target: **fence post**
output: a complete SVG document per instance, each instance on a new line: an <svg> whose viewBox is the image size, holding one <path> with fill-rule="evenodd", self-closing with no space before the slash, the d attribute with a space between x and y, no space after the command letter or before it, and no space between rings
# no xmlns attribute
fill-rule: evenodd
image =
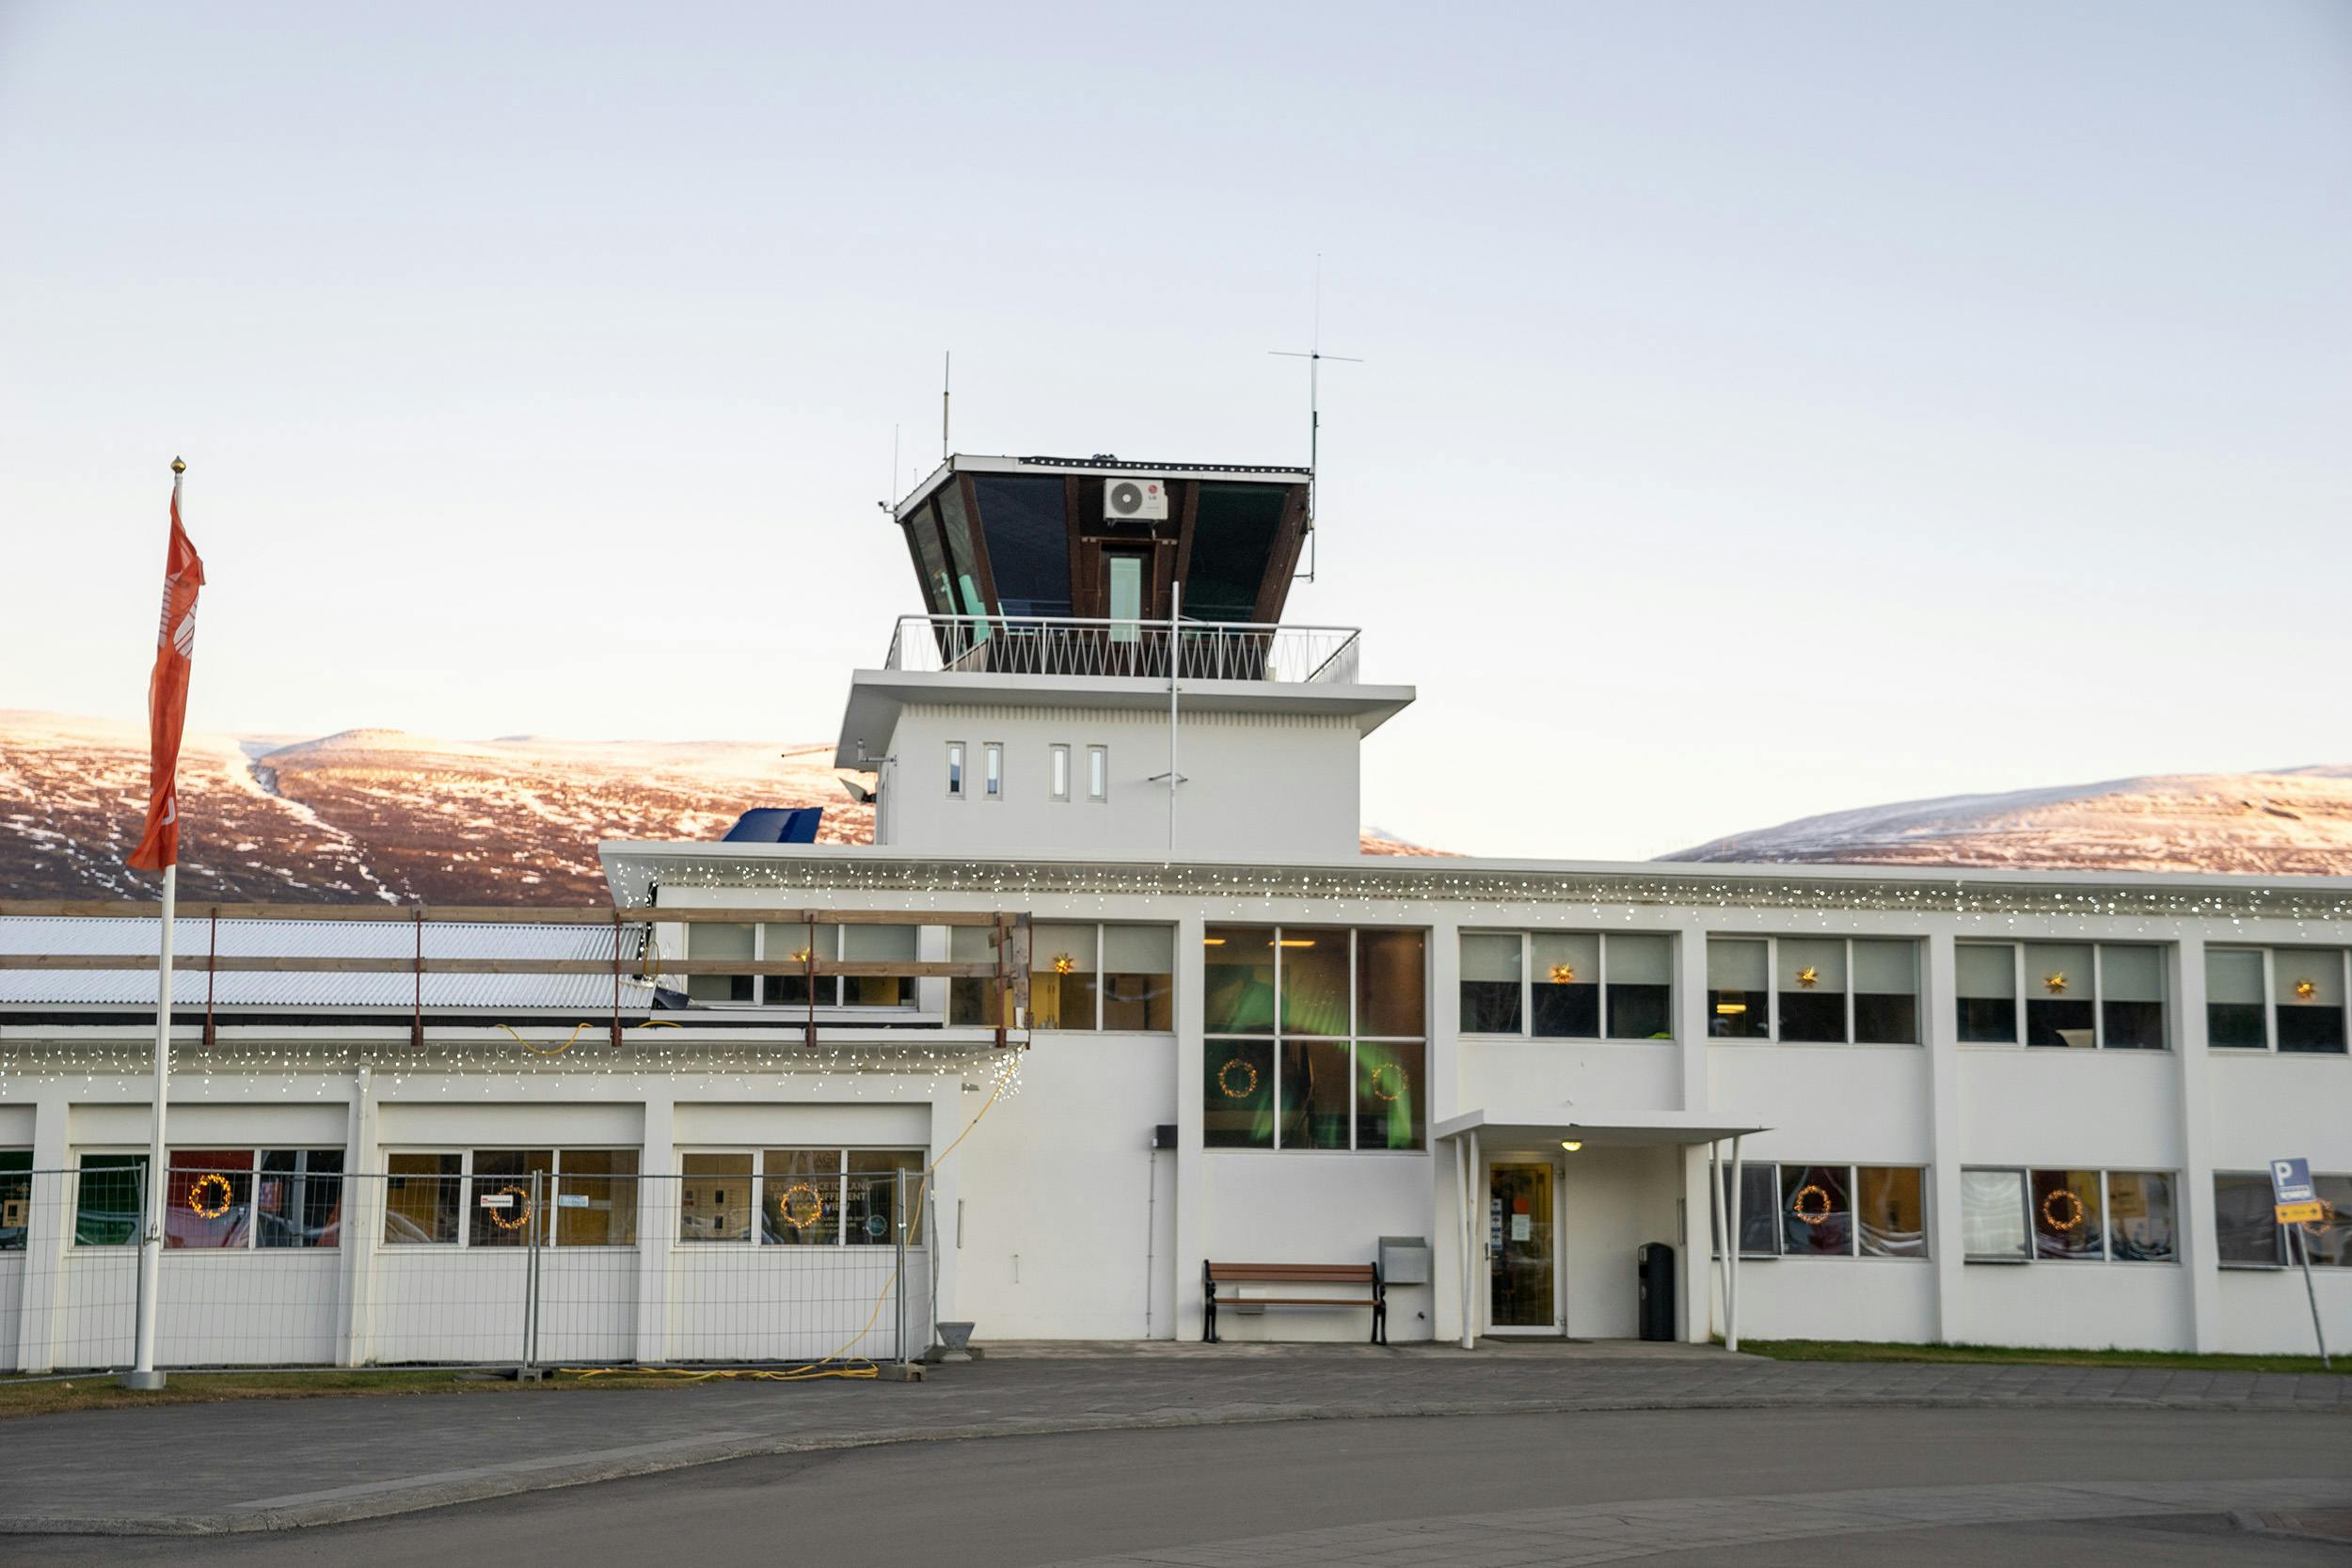
<svg viewBox="0 0 2352 1568"><path fill-rule="evenodd" d="M542 1203L544 1173L535 1169L531 1173L529 1207L526 1217L525 1296L522 1354L518 1373L519 1380L530 1381L535 1377L540 1272L540 1233L544 1213Z"/></svg>
<svg viewBox="0 0 2352 1568"><path fill-rule="evenodd" d="M894 1172L894 1234L896 1249L894 1292L896 1298L897 1326L895 1340L895 1358L903 1366L912 1360L907 1352L907 1211L906 1170L901 1166Z"/></svg>

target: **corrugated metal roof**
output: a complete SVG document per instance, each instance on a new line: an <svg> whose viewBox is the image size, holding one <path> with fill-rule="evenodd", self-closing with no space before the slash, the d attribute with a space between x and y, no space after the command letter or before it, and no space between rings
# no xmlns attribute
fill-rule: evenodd
<svg viewBox="0 0 2352 1568"><path fill-rule="evenodd" d="M209 988L215 1010L410 1009L417 1002L417 979L406 974L226 973L215 975L178 968L174 985L175 1008L202 1006ZM408 958L417 952L418 927L397 921L221 921L217 925L217 952L223 957L267 957ZM423 975L421 1005L426 1010L512 1009L611 1010L613 986L609 975L437 974ZM611 927L485 925L427 922L421 927L424 957L610 960L613 950ZM152 970L0 970L0 1007L151 1007L156 997ZM159 945L160 921L120 918L0 917L0 954L154 955ZM214 952L215 924L202 916L178 919L174 945L181 956ZM625 976L620 1000L625 1011L650 1007L654 987ZM632 963L643 936L631 929L623 935L625 961Z"/></svg>

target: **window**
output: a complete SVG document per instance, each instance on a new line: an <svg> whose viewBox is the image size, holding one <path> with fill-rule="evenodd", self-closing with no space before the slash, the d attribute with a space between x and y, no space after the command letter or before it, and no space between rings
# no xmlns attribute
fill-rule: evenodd
<svg viewBox="0 0 2352 1568"><path fill-rule="evenodd" d="M2267 1050L2269 1045L2265 954L2258 950L2207 948L2206 954L2208 1044L2213 1048Z"/></svg>
<svg viewBox="0 0 2352 1568"><path fill-rule="evenodd" d="M1089 801L1106 801L1108 783L1106 746L1089 746L1088 751L1089 779L1088 798Z"/></svg>
<svg viewBox="0 0 2352 1568"><path fill-rule="evenodd" d="M993 978L958 977L950 979L948 1022L952 1026L996 1027L1000 1022L1009 1026L1010 1020L998 1018L999 983ZM957 963L996 963L995 928L992 926L957 926L949 927L949 959Z"/></svg>
<svg viewBox="0 0 2352 1568"><path fill-rule="evenodd" d="M1918 1167L1833 1164L1763 1164L1743 1163L1740 1167L1740 1250L1743 1257L1925 1259L1928 1255L1923 1170Z"/></svg>
<svg viewBox="0 0 2352 1568"><path fill-rule="evenodd" d="M2251 949L2213 947L2206 950L2208 1041L2216 1049L2275 1050L2283 1053L2344 1053L2346 1050L2345 999L2347 964L2352 964L2352 955L2339 949L2288 948Z"/></svg>
<svg viewBox="0 0 2352 1568"><path fill-rule="evenodd" d="M1003 743L990 742L983 745L983 780L984 795L987 800L999 800L1004 797Z"/></svg>
<svg viewBox="0 0 2352 1568"><path fill-rule="evenodd" d="M2341 1053L2346 1052L2344 953L2339 951L2279 948L2271 951L2277 1049L2282 1052Z"/></svg>
<svg viewBox="0 0 2352 1568"><path fill-rule="evenodd" d="M830 1147L688 1153L681 1156L680 1240L686 1243L793 1246L894 1245L893 1219L903 1172L905 1203L912 1212L921 1199L920 1181L927 1161L919 1149L865 1149ZM907 1214L908 1244L922 1244L920 1212Z"/></svg>
<svg viewBox="0 0 2352 1568"><path fill-rule="evenodd" d="M766 923L758 928L758 951L762 959L806 963L813 952L818 961L914 962L917 957L919 927L910 924L821 923ZM815 1004L820 1006L912 1008L917 1004L916 981L910 975L826 975L815 976ZM768 1005L807 1007L810 1004L810 977L805 974L763 975L761 994Z"/></svg>
<svg viewBox="0 0 2352 1568"><path fill-rule="evenodd" d="M2297 1228L2312 1267L2352 1268L2352 1175L2325 1175L2312 1178L2315 1195L2324 1206L2325 1217L2321 1224L2302 1224Z"/></svg>
<svg viewBox="0 0 2352 1568"><path fill-rule="evenodd" d="M1104 558L1107 575L1107 596L1109 618L1112 623L1109 637L1112 643L1136 643L1140 638L1139 619L1142 613L1143 577L1144 561L1141 556L1130 553L1106 553Z"/></svg>
<svg viewBox="0 0 2352 1568"><path fill-rule="evenodd" d="M26 1245L32 1198L31 1155L29 1150L0 1150L0 1252L22 1251Z"/></svg>
<svg viewBox="0 0 2352 1568"><path fill-rule="evenodd" d="M1919 1042L1917 943L1905 939L1790 937L1717 938L1708 939L1709 1035L1716 1038L1775 1039L1784 1043L1915 1044Z"/></svg>
<svg viewBox="0 0 2352 1568"><path fill-rule="evenodd" d="M468 1249L522 1246L535 1238L545 1246L633 1245L636 1240L639 1152L632 1149L545 1148L388 1153L383 1242L396 1245L457 1245Z"/></svg>
<svg viewBox="0 0 2352 1568"><path fill-rule="evenodd" d="M1971 1261L2063 1261L2177 1262L2178 1245L2172 1176L2168 1173L2048 1168L1963 1171L1963 1199L1966 1259Z"/></svg>
<svg viewBox="0 0 2352 1568"><path fill-rule="evenodd" d="M1170 927L1053 923L1040 922L1032 930L1030 994L1033 1027L1067 1031L1165 1031L1172 1028L1174 928ZM971 927L977 941L966 940L972 961L986 961L993 956L987 927ZM984 1022L984 990L993 990L993 981L978 981L964 1009L972 1022Z"/></svg>
<svg viewBox="0 0 2352 1568"><path fill-rule="evenodd" d="M1466 1033L1527 1035L1544 1038L1671 1039L1673 939L1665 934L1567 932L1504 933L1467 932L1460 938L1459 1027Z"/></svg>
<svg viewBox="0 0 2352 1568"><path fill-rule="evenodd" d="M339 1244L344 1153L342 1149L173 1148L169 1151L165 1211L165 1246L175 1249L240 1250L254 1248L331 1247Z"/></svg>
<svg viewBox="0 0 2352 1568"><path fill-rule="evenodd" d="M2276 1220L2273 1185L2267 1172L2256 1174L2217 1173L2214 1178L2216 1224L2218 1260L2223 1267L2282 1267L2290 1261L2281 1229Z"/></svg>
<svg viewBox="0 0 2352 1568"><path fill-rule="evenodd" d="M946 748L946 794L951 799L963 799L965 794L964 780L965 749L962 742L948 742Z"/></svg>
<svg viewBox="0 0 2352 1568"><path fill-rule="evenodd" d="M1414 1151L1425 1146L1426 937L1421 930L1215 926L1204 933L1204 1144L1209 1148Z"/></svg>
<svg viewBox="0 0 2352 1568"><path fill-rule="evenodd" d="M1957 1034L1963 1042L2074 1049L2168 1049L2166 948L2153 944L2038 942L2010 943L1962 942L1956 947Z"/></svg>
<svg viewBox="0 0 2352 1568"><path fill-rule="evenodd" d="M1051 800L1067 802L1071 798L1071 748L1065 744L1057 744L1050 747Z"/></svg>
<svg viewBox="0 0 2352 1568"><path fill-rule="evenodd" d="M686 927L686 950L689 959L748 960L755 958L755 928L748 925L692 923ZM755 977L750 974L698 974L686 976L689 1000L697 1003L752 1003L757 995Z"/></svg>
<svg viewBox="0 0 2352 1568"><path fill-rule="evenodd" d="M1040 923L1033 927L1030 987L1033 1026L1041 1029L1096 1029L1098 1022L1099 986L1099 931L1093 925L1056 925Z"/></svg>
<svg viewBox="0 0 2352 1568"><path fill-rule="evenodd" d="M1101 984L1102 1027L1106 1030L1156 1032L1173 1029L1173 927L1107 925L1102 927L1101 948L1104 972Z"/></svg>
<svg viewBox="0 0 2352 1568"><path fill-rule="evenodd" d="M136 1243L142 1226L148 1155L144 1153L87 1153L80 1156L77 1181L74 1243L83 1246L123 1246Z"/></svg>

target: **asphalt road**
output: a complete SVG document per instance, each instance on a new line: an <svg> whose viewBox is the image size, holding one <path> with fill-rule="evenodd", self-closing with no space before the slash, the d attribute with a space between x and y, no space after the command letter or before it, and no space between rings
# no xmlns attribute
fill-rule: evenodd
<svg viewBox="0 0 2352 1568"><path fill-rule="evenodd" d="M1097 1562L1218 1565L1361 1562L1375 1549L1386 1565L1645 1560L1652 1563L1765 1564L2063 1562L2071 1565L2343 1564L2344 1549L2233 1529L2225 1514L2281 1481L2352 1503L2352 1443L2335 1417L2161 1411L1879 1410L1658 1412L1314 1421L915 1444L752 1460L295 1532L206 1538L10 1537L0 1555L15 1564L461 1564L715 1568L784 1562L997 1565Z"/></svg>

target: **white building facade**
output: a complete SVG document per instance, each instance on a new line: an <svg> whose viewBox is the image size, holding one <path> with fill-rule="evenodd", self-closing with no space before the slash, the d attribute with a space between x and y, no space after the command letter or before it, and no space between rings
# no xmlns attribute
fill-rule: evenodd
<svg viewBox="0 0 2352 1568"><path fill-rule="evenodd" d="M551 1356L643 1361L816 1355L865 1312L873 1262L896 1241L918 1258L925 1312L999 1339L1200 1337L1205 1262L1380 1264L1391 1342L1535 1337L1820 1338L2254 1353L2308 1351L2312 1308L2270 1203L2269 1161L2307 1158L2331 1215L2303 1235L2330 1342L2352 1345L2352 880L1394 858L1358 854L1357 746L1414 693L1363 680L1356 635L1263 615L1306 529L1294 474L958 458L899 508L930 612L902 624L882 668L852 673L838 761L874 776L876 845L607 844L614 909L654 921L612 977L612 1025L558 1048L573 1018L601 1018L603 984L438 998L245 998L210 1033L185 1022L170 1126L175 1151L249 1151L251 1178L205 1189L250 1207L312 1152L349 1178L326 1245L211 1247L199 1227L166 1259L166 1359L267 1360L208 1314L223 1267L311 1272L294 1360L418 1361L505 1342L512 1312L463 1275L506 1269L480 1195L535 1174L557 1222L543 1269L578 1271ZM148 1030L116 999L11 973L0 1026L0 1178L134 1158L146 1146ZM73 1365L57 1304L124 1287L125 1236L61 1209L0 1232L1 1364ZM1372 1325L1359 1307L1250 1306L1295 1286L1225 1295L1221 1338L1361 1338ZM1268 547L1203 590L1221 619L1182 618L1222 506L1270 530ZM1017 602L1006 584L1066 544L1068 599ZM1168 516L1092 521L1127 479L1169 486ZM814 1303L787 1344L727 1339L782 1297ZM876 1229L881 1182L918 1196ZM413 1196L437 1181L453 1193L453 1216Z"/></svg>

